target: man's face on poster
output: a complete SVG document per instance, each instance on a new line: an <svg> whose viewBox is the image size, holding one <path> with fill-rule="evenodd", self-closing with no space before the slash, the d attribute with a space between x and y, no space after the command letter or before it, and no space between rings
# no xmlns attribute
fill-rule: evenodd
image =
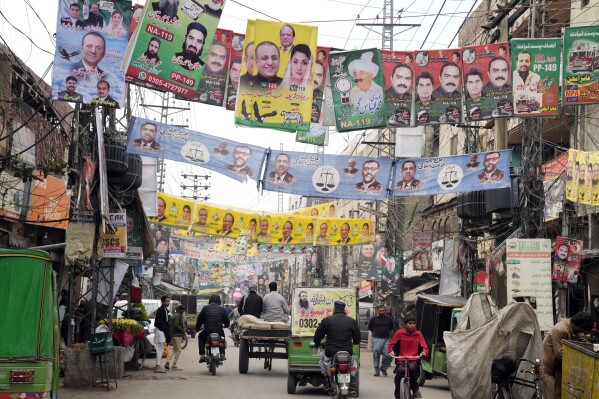
<svg viewBox="0 0 599 399"><path fill-rule="evenodd" d="M155 139L157 134L157 130L155 125L153 124L147 123L141 126L141 138L144 143L150 143L154 142Z"/></svg>
<svg viewBox="0 0 599 399"><path fill-rule="evenodd" d="M163 217L166 209L166 204L163 198L158 198L157 203L157 216L159 217Z"/></svg>
<svg viewBox="0 0 599 399"><path fill-rule="evenodd" d="M410 87L411 87L412 73L410 69L405 67L396 68L391 78L391 85L394 91L401 95L402 95L409 91Z"/></svg>
<svg viewBox="0 0 599 399"><path fill-rule="evenodd" d="M80 7L77 5L71 5L70 8L70 14L71 18L76 19L78 19L80 14Z"/></svg>
<svg viewBox="0 0 599 399"><path fill-rule="evenodd" d="M253 74L253 71L255 63L254 44L252 43L253 44L248 44L246 48L246 52L244 61L245 63L246 69L249 74Z"/></svg>
<svg viewBox="0 0 599 399"><path fill-rule="evenodd" d="M525 73L529 72L530 68L531 58L530 59L530 54L526 53L519 53L517 59L517 69L519 73Z"/></svg>
<svg viewBox="0 0 599 399"><path fill-rule="evenodd" d="M368 259L373 258L375 254L375 250L374 245L370 244L366 244L361 246L361 253L363 257Z"/></svg>
<svg viewBox="0 0 599 399"><path fill-rule="evenodd" d="M208 216L208 212L206 209L202 208L201 208L198 213L198 219L199 219L198 223L201 225L206 225L207 223Z"/></svg>
<svg viewBox="0 0 599 399"><path fill-rule="evenodd" d="M160 47L160 44L155 40L151 40L149 43L147 51L149 55L156 57Z"/></svg>
<svg viewBox="0 0 599 399"><path fill-rule="evenodd" d="M282 176L286 174L289 168L290 161L288 156L284 155L281 154L276 157L275 164L276 173L280 176Z"/></svg>
<svg viewBox="0 0 599 399"><path fill-rule="evenodd" d="M567 165L567 176L571 176L572 174L572 161L569 161Z"/></svg>
<svg viewBox="0 0 599 399"><path fill-rule="evenodd" d="M258 47L256 54L256 65L259 74L266 78L271 79L277 76L280 64L280 59L278 49L273 44L266 43Z"/></svg>
<svg viewBox="0 0 599 399"><path fill-rule="evenodd" d="M508 79L509 68L506 60L502 59L497 59L490 64L489 69L489 79L492 84L497 87L500 87L507 83Z"/></svg>
<svg viewBox="0 0 599 399"><path fill-rule="evenodd" d="M222 230L227 231L231 230L232 227L234 222L233 223L234 219L233 216L230 214L226 214L223 219L223 223Z"/></svg>
<svg viewBox="0 0 599 399"><path fill-rule="evenodd" d="M431 80L427 78L421 78L418 80L417 87L417 92L420 100L423 101L430 101L432 96L433 89L433 85Z"/></svg>
<svg viewBox="0 0 599 399"><path fill-rule="evenodd" d="M241 64L237 62L233 62L230 69L229 74L231 82L233 86L233 87L237 87L239 83L241 71Z"/></svg>
<svg viewBox="0 0 599 399"><path fill-rule="evenodd" d="M287 221L286 221L283 226L282 231L283 238L287 238L291 236L292 231L293 227L291 222Z"/></svg>
<svg viewBox="0 0 599 399"><path fill-rule="evenodd" d="M200 53L203 48L205 39L203 33L200 31L195 29L191 29L185 38L184 47L184 51L189 54L195 57Z"/></svg>
<svg viewBox="0 0 599 399"><path fill-rule="evenodd" d="M377 163L375 162L365 162L362 168L363 182L366 183L372 183L375 179L378 172L379 167Z"/></svg>
<svg viewBox="0 0 599 399"><path fill-rule="evenodd" d="M350 227L348 223L343 223L340 232L341 239L347 239L349 235Z"/></svg>
<svg viewBox="0 0 599 399"><path fill-rule="evenodd" d="M374 75L366 71L354 70L353 74L353 78L358 88L363 91L366 91L370 89L372 80Z"/></svg>
<svg viewBox="0 0 599 399"><path fill-rule="evenodd" d="M440 76L440 84L443 90L448 93L453 93L459 86L460 71L458 67L453 65L450 65L443 67Z"/></svg>
<svg viewBox="0 0 599 399"><path fill-rule="evenodd" d="M235 167L240 168L241 168L247 165L249 159L251 154L251 152L250 148L242 146L235 148L233 154Z"/></svg>
<svg viewBox="0 0 599 399"><path fill-rule="evenodd" d="M267 220L262 220L260 223L260 233L264 235L268 233L268 230L269 224Z"/></svg>
<svg viewBox="0 0 599 399"><path fill-rule="evenodd" d="M98 4L92 4L90 7L90 11L95 15L97 16L99 12L99 8Z"/></svg>
<svg viewBox="0 0 599 399"><path fill-rule="evenodd" d="M282 46L286 48L292 45L293 41L294 41L294 37L292 28L288 26L284 26L280 31L280 41Z"/></svg>
<svg viewBox="0 0 599 399"><path fill-rule="evenodd" d="M207 60L207 64L210 71L215 72L220 72L224 68L227 57L227 51L225 47L220 45L213 45L210 49Z"/></svg>
<svg viewBox="0 0 599 399"><path fill-rule="evenodd" d="M411 182L414 178L416 169L415 164L414 162L408 161L402 165L402 177L403 181L407 183Z"/></svg>
<svg viewBox="0 0 599 399"><path fill-rule="evenodd" d="M77 87L77 80L75 79L68 79L66 82L66 89L67 91L72 93L76 91Z"/></svg>
<svg viewBox="0 0 599 399"><path fill-rule="evenodd" d="M322 223L319 228L320 232L320 236L324 237L325 236L327 235L328 229L328 225L326 223Z"/></svg>
<svg viewBox="0 0 599 399"><path fill-rule="evenodd" d="M314 88L320 88L323 86L324 80L324 66L318 63L315 64L314 83Z"/></svg>
<svg viewBox="0 0 599 399"><path fill-rule="evenodd" d="M593 182L597 182L599 178L599 164L595 163L592 167L592 178Z"/></svg>
<svg viewBox="0 0 599 399"><path fill-rule="evenodd" d="M109 90L108 83L104 82L99 82L97 85L97 92L99 97L102 98L103 98L109 95Z"/></svg>
<svg viewBox="0 0 599 399"><path fill-rule="evenodd" d="M558 248L558 258L562 260L566 260L568 256L569 248L567 244L561 244Z"/></svg>
<svg viewBox="0 0 599 399"><path fill-rule="evenodd" d="M100 36L96 34L90 34L84 38L82 45L82 60L87 64L95 68L103 58L105 54L105 43L104 39Z"/></svg>
<svg viewBox="0 0 599 399"><path fill-rule="evenodd" d="M500 157L499 153L490 153L485 156L484 163L484 168L486 173L491 173L495 171Z"/></svg>
<svg viewBox="0 0 599 399"><path fill-rule="evenodd" d="M477 98L481 96L482 92L482 88L483 86L482 81L479 75L468 75L466 83L466 87L471 98Z"/></svg>

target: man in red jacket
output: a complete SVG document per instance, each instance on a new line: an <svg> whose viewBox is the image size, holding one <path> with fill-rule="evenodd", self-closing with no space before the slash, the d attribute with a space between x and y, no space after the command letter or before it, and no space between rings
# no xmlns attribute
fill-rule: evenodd
<svg viewBox="0 0 599 399"><path fill-rule="evenodd" d="M393 336L388 347L388 352L396 356L417 356L426 357L428 354L428 347L421 332L416 329L416 321L414 316L408 316L404 318L405 328L397 331ZM419 390L419 386L417 382L419 370L419 361L411 361L408 363L410 379L410 386L414 398L421 398L422 396ZM405 371L403 362L396 361L395 378L395 398L400 398L400 384Z"/></svg>

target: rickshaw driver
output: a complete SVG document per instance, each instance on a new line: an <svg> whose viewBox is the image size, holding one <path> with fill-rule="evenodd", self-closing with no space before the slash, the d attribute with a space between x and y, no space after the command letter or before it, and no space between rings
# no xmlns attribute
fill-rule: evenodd
<svg viewBox="0 0 599 399"><path fill-rule="evenodd" d="M345 314L345 303L340 301L334 301L334 311L332 316L325 317L319 325L312 340L316 346L320 345L322 340L326 337L325 348L319 362L320 367L324 380L325 391L329 392L331 388L329 373L333 356L340 351L347 351L352 357L353 368L356 370L357 366L353 356L353 345L360 343L361 337L357 322L352 318ZM355 371L351 371L350 391L356 392L355 381Z"/></svg>
<svg viewBox="0 0 599 399"><path fill-rule="evenodd" d="M416 318L411 315L404 318L405 328L398 330L393 336L388 347L388 352L394 356L415 356L426 357L428 354L428 347L421 332L416 329ZM409 361L410 386L414 398L423 398L420 392L418 383L419 365L419 361ZM395 398L400 398L400 384L405 372L404 368L404 364L396 360L397 365L394 371L395 375L394 381L395 385Z"/></svg>

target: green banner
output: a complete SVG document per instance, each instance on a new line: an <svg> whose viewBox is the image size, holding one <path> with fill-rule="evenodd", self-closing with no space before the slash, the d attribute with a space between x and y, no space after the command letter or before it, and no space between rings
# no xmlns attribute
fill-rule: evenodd
<svg viewBox="0 0 599 399"><path fill-rule="evenodd" d="M216 9L211 1L206 5L202 5L194 0L176 2L179 7L172 7L171 2L148 1L144 10L143 18L129 45L125 59L126 75L144 82L163 90L169 91L186 98L193 99L196 93L221 14L221 3Z"/></svg>
<svg viewBox="0 0 599 399"><path fill-rule="evenodd" d="M386 107L383 89L384 81L380 49L361 50L335 53L330 55L329 71L333 96L336 126L338 131L345 131L360 130L370 128L387 126Z"/></svg>
<svg viewBox="0 0 599 399"><path fill-rule="evenodd" d="M559 96L559 83L561 48L561 38L540 38L538 39L512 39L510 43L513 77L512 82L516 116L545 116L558 114Z"/></svg>
<svg viewBox="0 0 599 399"><path fill-rule="evenodd" d="M571 105L595 103L599 102L599 85L598 80L599 76L596 71L599 67L599 26L589 26L587 27L573 27L564 29L563 40L563 68L562 72L563 80L563 105Z"/></svg>

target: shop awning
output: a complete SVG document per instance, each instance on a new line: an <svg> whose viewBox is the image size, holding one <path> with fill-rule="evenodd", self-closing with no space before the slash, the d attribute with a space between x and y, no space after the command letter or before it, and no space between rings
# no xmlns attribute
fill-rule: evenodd
<svg viewBox="0 0 599 399"><path fill-rule="evenodd" d="M413 302L416 300L416 296L420 293L438 285L439 285L439 280L433 280L431 281L425 282L425 283L411 290L406 292L403 297L405 303L406 302Z"/></svg>

